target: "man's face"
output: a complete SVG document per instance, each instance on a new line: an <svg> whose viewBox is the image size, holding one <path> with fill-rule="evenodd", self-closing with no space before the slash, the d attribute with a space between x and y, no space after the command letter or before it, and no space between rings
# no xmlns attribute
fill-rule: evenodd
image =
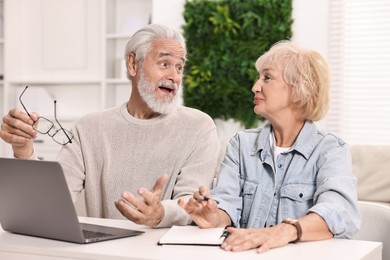
<svg viewBox="0 0 390 260"><path fill-rule="evenodd" d="M152 49L146 56L142 66L140 67L139 74L138 88L140 94L143 99L152 110L157 113L166 114L172 111L176 106L177 102L177 93L182 80L185 57L185 51L176 41L167 39L155 39L152 44Z"/></svg>

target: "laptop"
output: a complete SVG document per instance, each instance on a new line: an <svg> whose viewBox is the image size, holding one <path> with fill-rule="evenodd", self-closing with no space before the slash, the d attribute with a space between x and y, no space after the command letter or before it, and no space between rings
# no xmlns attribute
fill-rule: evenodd
<svg viewBox="0 0 390 260"><path fill-rule="evenodd" d="M102 241L134 236L144 233L144 231L126 229L83 223L79 222L63 172L62 168L58 162L50 161L27 160L4 158L0 158L0 221L2 228L6 231L14 233L58 240L83 244Z"/></svg>

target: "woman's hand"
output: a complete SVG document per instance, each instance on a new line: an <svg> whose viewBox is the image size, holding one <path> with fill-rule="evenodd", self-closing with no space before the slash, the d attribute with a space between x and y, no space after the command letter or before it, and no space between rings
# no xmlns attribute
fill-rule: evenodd
<svg viewBox="0 0 390 260"><path fill-rule="evenodd" d="M258 253L262 253L267 251L270 249L287 245L291 241L293 240L291 234L294 234L295 227L291 225L282 223L273 227L265 228L244 229L240 229L229 227L226 231L230 233L220 247L227 251L242 251L251 249L256 248Z"/></svg>
<svg viewBox="0 0 390 260"><path fill-rule="evenodd" d="M210 194L209 190L205 187L201 186L197 192L186 202L182 199L178 199L178 204L190 215L193 220L200 228L223 227L230 224L230 219L228 215L222 210L218 209L218 205L216 201L210 198Z"/></svg>

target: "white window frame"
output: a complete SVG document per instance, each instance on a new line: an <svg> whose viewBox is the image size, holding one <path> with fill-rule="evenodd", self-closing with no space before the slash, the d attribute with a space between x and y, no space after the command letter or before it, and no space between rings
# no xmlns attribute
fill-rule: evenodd
<svg viewBox="0 0 390 260"><path fill-rule="evenodd" d="M384 0L330 0L329 5L329 60L332 70L331 104L327 119L327 130L336 134L351 144L390 144L390 9L390 1Z"/></svg>

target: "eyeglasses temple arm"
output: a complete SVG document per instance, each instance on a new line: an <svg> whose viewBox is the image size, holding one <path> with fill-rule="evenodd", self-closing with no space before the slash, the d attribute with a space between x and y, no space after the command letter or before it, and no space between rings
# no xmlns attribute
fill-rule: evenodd
<svg viewBox="0 0 390 260"><path fill-rule="evenodd" d="M65 130L60 123L57 118L56 113L56 105L57 101L55 99L54 102L54 116L55 120L60 127L61 129L64 133L65 134L69 141L69 143L72 143L71 139L68 135Z"/></svg>
<svg viewBox="0 0 390 260"><path fill-rule="evenodd" d="M27 90L28 86L27 85L21 94L20 93L19 100L23 108L29 117L32 118L30 114L23 103L21 97L22 99L22 96L25 92Z"/></svg>

